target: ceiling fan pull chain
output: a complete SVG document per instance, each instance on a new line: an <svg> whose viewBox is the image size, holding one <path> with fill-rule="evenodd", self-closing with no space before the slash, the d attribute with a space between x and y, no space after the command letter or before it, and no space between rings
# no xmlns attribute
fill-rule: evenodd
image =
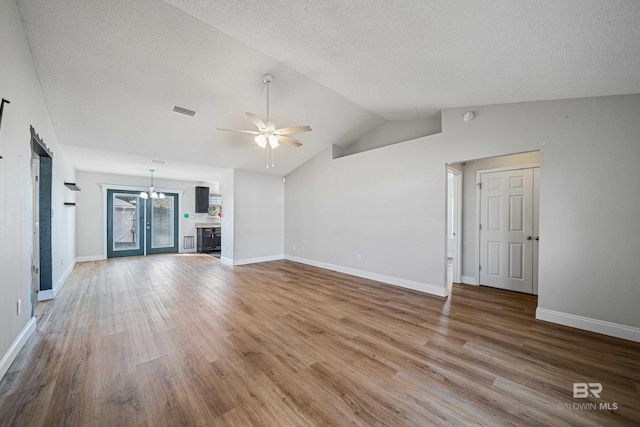
<svg viewBox="0 0 640 427"><path fill-rule="evenodd" d="M266 168L269 169L269 146L267 143L266 147L266 151L267 159Z"/></svg>
<svg viewBox="0 0 640 427"><path fill-rule="evenodd" d="M274 168L275 166L275 151L272 147L271 152L272 150L272 163L271 167Z"/></svg>

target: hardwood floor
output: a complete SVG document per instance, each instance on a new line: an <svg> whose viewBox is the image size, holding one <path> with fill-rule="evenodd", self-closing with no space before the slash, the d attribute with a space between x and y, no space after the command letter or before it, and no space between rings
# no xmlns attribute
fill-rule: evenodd
<svg viewBox="0 0 640 427"><path fill-rule="evenodd" d="M159 255L78 264L57 299L37 305L38 327L0 384L0 425L32 426L47 425L94 426L259 425L420 425L562 425L603 426L640 425L640 344L534 320L536 297L488 288L454 285L452 297L445 299L282 260L231 268L206 255ZM573 382L602 383L601 398L573 399Z"/></svg>

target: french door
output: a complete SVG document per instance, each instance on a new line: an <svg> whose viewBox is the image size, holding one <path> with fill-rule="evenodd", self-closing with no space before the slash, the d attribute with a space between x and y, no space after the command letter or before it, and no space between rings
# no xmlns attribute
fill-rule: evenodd
<svg viewBox="0 0 640 427"><path fill-rule="evenodd" d="M178 194L166 193L164 198L150 199L141 199L138 192L123 190L107 190L107 258L178 252Z"/></svg>

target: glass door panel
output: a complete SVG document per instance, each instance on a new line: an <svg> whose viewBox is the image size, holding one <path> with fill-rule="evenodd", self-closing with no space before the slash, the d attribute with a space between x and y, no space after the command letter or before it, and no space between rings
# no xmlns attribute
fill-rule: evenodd
<svg viewBox="0 0 640 427"><path fill-rule="evenodd" d="M174 252L178 252L178 198L176 194L165 194L165 198L159 199L147 199L147 209L147 253L152 254Z"/></svg>
<svg viewBox="0 0 640 427"><path fill-rule="evenodd" d="M139 198L138 193L116 190L107 190L107 255L109 258L127 256L144 255L143 234L144 200Z"/></svg>

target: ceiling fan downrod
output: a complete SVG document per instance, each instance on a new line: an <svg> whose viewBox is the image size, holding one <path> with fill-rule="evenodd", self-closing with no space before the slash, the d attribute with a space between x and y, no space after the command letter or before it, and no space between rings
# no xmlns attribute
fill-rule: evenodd
<svg viewBox="0 0 640 427"><path fill-rule="evenodd" d="M263 81L267 86L267 101L266 118L266 122L269 122L270 113L269 109L270 93L270 84L273 80L273 76L269 74L265 74L263 77Z"/></svg>
<svg viewBox="0 0 640 427"><path fill-rule="evenodd" d="M263 77L263 81L267 87L267 96L266 119L266 124L270 126L270 110L269 106L270 102L270 84L273 80L273 76L269 74L265 74ZM266 145L267 163L266 168L269 169L270 167L273 168L275 167L275 150L268 144ZM271 167L269 160L270 154L271 152Z"/></svg>

